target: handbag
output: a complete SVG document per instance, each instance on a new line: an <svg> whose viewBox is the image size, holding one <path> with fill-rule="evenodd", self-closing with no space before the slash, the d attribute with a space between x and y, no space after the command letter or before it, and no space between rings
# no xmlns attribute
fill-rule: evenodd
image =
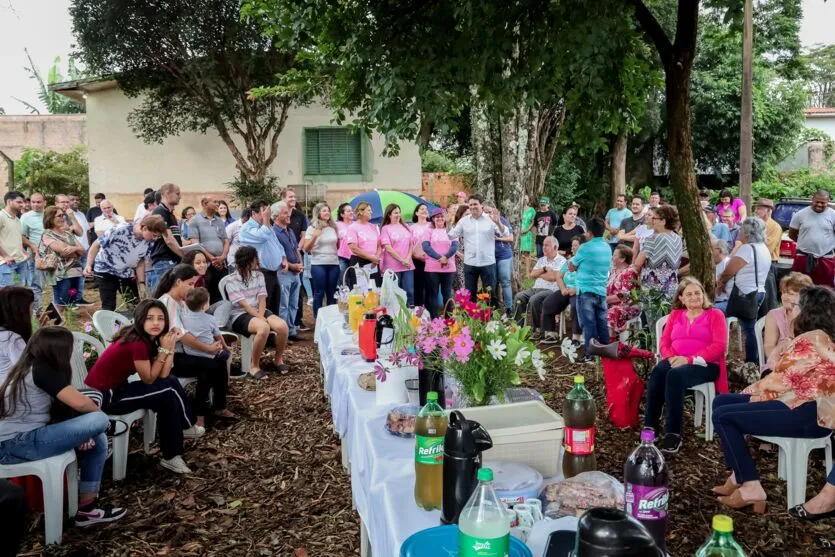
<svg viewBox="0 0 835 557"><path fill-rule="evenodd" d="M53 272L57 270L60 262L59 257L55 252L48 247L44 245L43 250L45 255L41 257L36 257L35 262L36 269L49 272ZM62 240L54 235L47 231L43 234L55 240ZM40 242L43 246L43 241Z"/></svg>
<svg viewBox="0 0 835 557"><path fill-rule="evenodd" d="M742 294L736 284L736 274L734 277L734 285L730 294L726 311L726 317L734 317L741 321L752 321L757 319L759 307L758 298L759 289L758 274L758 260L756 250L751 244L754 260L755 274L755 280L756 288L751 292L747 294Z"/></svg>

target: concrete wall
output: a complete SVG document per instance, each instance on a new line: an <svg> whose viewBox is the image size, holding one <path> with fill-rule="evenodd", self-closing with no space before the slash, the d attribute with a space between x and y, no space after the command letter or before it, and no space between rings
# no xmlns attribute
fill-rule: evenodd
<svg viewBox="0 0 835 557"><path fill-rule="evenodd" d="M71 115L0 115L0 150L14 160L19 159L25 148L37 148L43 150L52 150L58 152L68 152L78 145L86 144L86 114L73 114ZM5 192L8 172L5 162L0 157L0 186Z"/></svg>
<svg viewBox="0 0 835 557"><path fill-rule="evenodd" d="M126 120L128 113L139 101L125 97L118 88L89 93L87 99L87 128L90 169L90 193L103 192L112 200L121 214L132 215L144 189L148 187L156 188L168 181L178 184L184 194L180 207L191 205L199 206L199 198L208 194L230 198L231 194L224 185L237 174L232 153L212 129L205 135L190 133L168 138L163 144L147 144L135 137ZM421 188L421 164L417 144L404 143L398 157L382 157L384 143L381 136L373 136L369 143L369 180L356 182L327 182L316 180L308 181L311 197L324 197L333 205L361 192L373 189L389 189L419 193ZM305 184L302 162L303 129L307 127L326 126L330 124L331 112L320 104L292 109L279 140L279 154L271 169L281 185L297 185L297 192Z"/></svg>

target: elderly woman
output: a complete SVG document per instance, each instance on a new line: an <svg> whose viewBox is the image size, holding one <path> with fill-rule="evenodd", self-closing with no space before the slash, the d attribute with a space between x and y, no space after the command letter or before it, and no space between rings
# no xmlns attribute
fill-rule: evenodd
<svg viewBox="0 0 835 557"><path fill-rule="evenodd" d="M765 296L765 285L771 263L770 253L765 243L765 225L761 219L754 217L749 217L742 221L739 241L743 243L734 253L724 270L717 280L716 293L724 292L729 282L733 281L733 286L739 294L744 296L756 291L756 305L758 309ZM739 319L739 323L746 336L745 353L745 361L758 363L758 349L755 335L756 311L753 319ZM735 303L729 299L729 304Z"/></svg>
<svg viewBox="0 0 835 557"><path fill-rule="evenodd" d="M625 329L628 322L640 314L640 307L632 303L630 296L631 291L635 286L638 278L635 270L632 266L632 250L626 246L620 245L615 248L612 258L612 265L607 282L607 295L606 300L608 308L607 313L610 332L610 338L613 338Z"/></svg>
<svg viewBox="0 0 835 557"><path fill-rule="evenodd" d="M793 327L796 336L781 352L770 375L751 385L740 394L722 395L714 399L712 416L727 465L733 470L724 485L712 488L721 503L735 509L752 506L755 512L765 512L766 495L747 445L746 435L811 438L828 437L835 426L835 391L831 379L831 371L835 366L835 315L832 310L835 305L835 292L826 287L813 286L801 289L799 300L800 310ZM812 521L835 516L835 468L828 473L827 482L821 492L808 502L790 509L789 514L803 520Z"/></svg>
<svg viewBox="0 0 835 557"><path fill-rule="evenodd" d="M677 275L680 265L683 247L681 238L675 233L679 220L677 211L673 206L665 205L648 211L652 216L653 234L640 243L638 253L633 264L636 270L640 272L641 282L644 288L655 288L663 292L669 299L673 299L677 289L678 281Z"/></svg>
<svg viewBox="0 0 835 557"><path fill-rule="evenodd" d="M659 431L662 406L666 405L666 425L662 451L675 454L680 449L684 395L688 388L711 381L716 382L716 392L723 393L728 391L725 357L727 345L727 327L723 313L712 306L702 284L694 277L685 277L679 282L670 314L660 340L660 354L662 361L652 370L648 383L645 425Z"/></svg>
<svg viewBox="0 0 835 557"><path fill-rule="evenodd" d="M800 291L804 288L813 285L812 278L802 273L793 272L781 279L780 288L782 306L769 311L765 318L765 325L763 335L763 345L766 361L762 362L761 369L764 377L773 370L783 350L794 338L794 323L799 313L799 303Z"/></svg>
<svg viewBox="0 0 835 557"><path fill-rule="evenodd" d="M53 301L56 306L67 306L75 303L83 276L81 261L85 254L85 249L77 240L69 226L63 212L56 205L45 208L43 219L44 231L38 249L38 259L36 263L46 274L53 287Z"/></svg>

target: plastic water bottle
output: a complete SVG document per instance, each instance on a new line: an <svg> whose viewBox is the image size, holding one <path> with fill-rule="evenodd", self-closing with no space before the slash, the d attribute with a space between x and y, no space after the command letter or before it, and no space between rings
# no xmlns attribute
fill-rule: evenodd
<svg viewBox="0 0 835 557"><path fill-rule="evenodd" d="M584 385L584 378L581 374L574 377L575 386L567 395L563 407L563 416L565 421L564 438L564 450L562 467L564 477L568 479L582 472L597 470L596 457L594 453L595 435L596 405L594 399Z"/></svg>
<svg viewBox="0 0 835 557"><path fill-rule="evenodd" d="M659 548L666 552L665 538L669 496L668 487L668 470L662 454L654 445L655 435L654 430L647 428L641 431L641 443L627 459L624 469L625 499L625 512L640 521L650 532Z"/></svg>
<svg viewBox="0 0 835 557"><path fill-rule="evenodd" d="M493 473L490 468L481 468L477 474L478 484L475 491L460 514L458 523L459 527L459 557L505 557L509 556L510 534L510 525L505 512L505 507L499 500L492 485Z"/></svg>
<svg viewBox="0 0 835 557"><path fill-rule="evenodd" d="M711 538L696 552L696 557L746 557L742 548L734 539L732 535L733 529L733 522L731 518L725 515L714 515L712 522L713 532Z"/></svg>

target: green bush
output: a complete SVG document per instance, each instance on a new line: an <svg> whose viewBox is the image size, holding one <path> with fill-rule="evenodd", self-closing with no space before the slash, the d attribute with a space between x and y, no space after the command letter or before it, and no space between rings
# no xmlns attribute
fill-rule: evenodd
<svg viewBox="0 0 835 557"><path fill-rule="evenodd" d="M444 172L448 173L453 171L455 167L455 162L449 157L442 153L436 151L425 150L422 155L422 172L429 172L433 173Z"/></svg>
<svg viewBox="0 0 835 557"><path fill-rule="evenodd" d="M88 165L85 148L77 145L72 151L65 153L60 153L53 151L44 151L34 148L25 149L19 160L15 161L14 172L14 185L16 189L28 195L37 192L42 193L46 198L48 204L54 203L55 194L73 194L79 196L82 203L83 208L87 208L89 197L89 180Z"/></svg>
<svg viewBox="0 0 835 557"><path fill-rule="evenodd" d="M782 197L809 197L819 190L826 190L835 197L835 172L813 173L806 169L796 171L781 173L765 177L752 184L752 191L754 199L762 197L776 200Z"/></svg>

